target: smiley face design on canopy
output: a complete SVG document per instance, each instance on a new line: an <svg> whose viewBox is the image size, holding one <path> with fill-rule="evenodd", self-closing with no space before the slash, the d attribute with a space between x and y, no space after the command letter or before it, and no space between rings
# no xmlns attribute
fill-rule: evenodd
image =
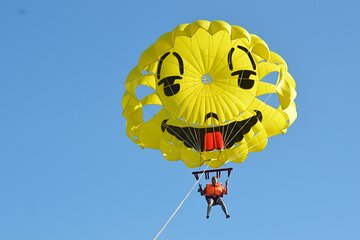
<svg viewBox="0 0 360 240"><path fill-rule="evenodd" d="M261 151L265 148L269 137L286 132L288 127L294 122L297 116L294 100L296 96L295 81L288 72L286 63L280 56L270 50L263 40L238 26L232 26L222 21L201 21L180 25L170 32L163 35L141 55L138 65L129 74L126 81L126 91L122 100L123 114L127 121L127 134L129 138L142 147L159 149L166 160L181 160L189 167L197 167L203 164L216 168L228 162L241 162L245 160L249 152ZM161 109L148 120L144 120L146 106L158 105ZM136 92L139 86L145 86L152 90L144 96L139 97ZM277 97L278 106L271 106L263 96ZM277 74L276 82L268 82L266 77L273 72Z"/></svg>

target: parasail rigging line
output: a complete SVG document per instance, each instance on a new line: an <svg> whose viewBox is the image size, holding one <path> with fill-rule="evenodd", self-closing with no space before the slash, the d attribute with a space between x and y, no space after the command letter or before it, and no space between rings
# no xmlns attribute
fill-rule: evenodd
<svg viewBox="0 0 360 240"><path fill-rule="evenodd" d="M204 175L204 171L200 176L199 178L191 188L184 198L180 203L178 206L169 218L162 227L157 234L153 239L153 240L157 240L158 238L167 226L177 213L180 209L190 194L199 182L203 176ZM210 166L208 166L203 170L205 171Z"/></svg>

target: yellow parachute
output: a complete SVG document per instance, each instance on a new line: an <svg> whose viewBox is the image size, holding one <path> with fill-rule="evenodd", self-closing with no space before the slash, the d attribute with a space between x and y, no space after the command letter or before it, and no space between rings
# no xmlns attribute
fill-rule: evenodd
<svg viewBox="0 0 360 240"><path fill-rule="evenodd" d="M181 160L191 169L205 164L215 169L228 162L242 163L250 152L260 151L265 148L269 137L286 132L288 127L295 121L297 114L294 100L296 96L295 83L287 68L286 62L275 52L270 51L266 43L256 35L248 33L244 28L221 21L211 21L200 20L192 23L179 25L174 30L163 35L143 53L137 65L129 74L126 81L126 90L122 101L123 115L126 119L126 129L128 137L141 147L159 149L166 160ZM148 120L144 120L144 107L157 104L161 109ZM139 86L145 86L153 91L139 98L136 92ZM261 96L272 96L278 98L278 106L272 106ZM277 79L274 83L266 81L266 77L272 73L277 73Z"/></svg>

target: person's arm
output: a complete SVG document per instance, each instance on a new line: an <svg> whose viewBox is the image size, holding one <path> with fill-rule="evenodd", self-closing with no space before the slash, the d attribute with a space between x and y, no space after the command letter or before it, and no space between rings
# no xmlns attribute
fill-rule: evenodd
<svg viewBox="0 0 360 240"><path fill-rule="evenodd" d="M206 191L206 187L202 190L201 194L202 196L205 195Z"/></svg>
<svg viewBox="0 0 360 240"><path fill-rule="evenodd" d="M198 191L201 195L202 197L204 194L204 189L203 191L202 186L203 185L199 184L199 188Z"/></svg>
<svg viewBox="0 0 360 240"><path fill-rule="evenodd" d="M228 180L226 180L226 182L224 190L224 194L228 194L229 193Z"/></svg>

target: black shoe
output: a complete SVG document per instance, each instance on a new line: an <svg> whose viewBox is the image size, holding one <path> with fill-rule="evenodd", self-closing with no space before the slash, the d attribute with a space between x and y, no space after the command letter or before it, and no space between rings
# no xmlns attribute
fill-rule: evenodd
<svg viewBox="0 0 360 240"><path fill-rule="evenodd" d="M230 218L230 217L229 213L227 216L226 214L226 218Z"/></svg>
<svg viewBox="0 0 360 240"><path fill-rule="evenodd" d="M210 218L208 217L210 216L206 216L206 219Z"/></svg>

